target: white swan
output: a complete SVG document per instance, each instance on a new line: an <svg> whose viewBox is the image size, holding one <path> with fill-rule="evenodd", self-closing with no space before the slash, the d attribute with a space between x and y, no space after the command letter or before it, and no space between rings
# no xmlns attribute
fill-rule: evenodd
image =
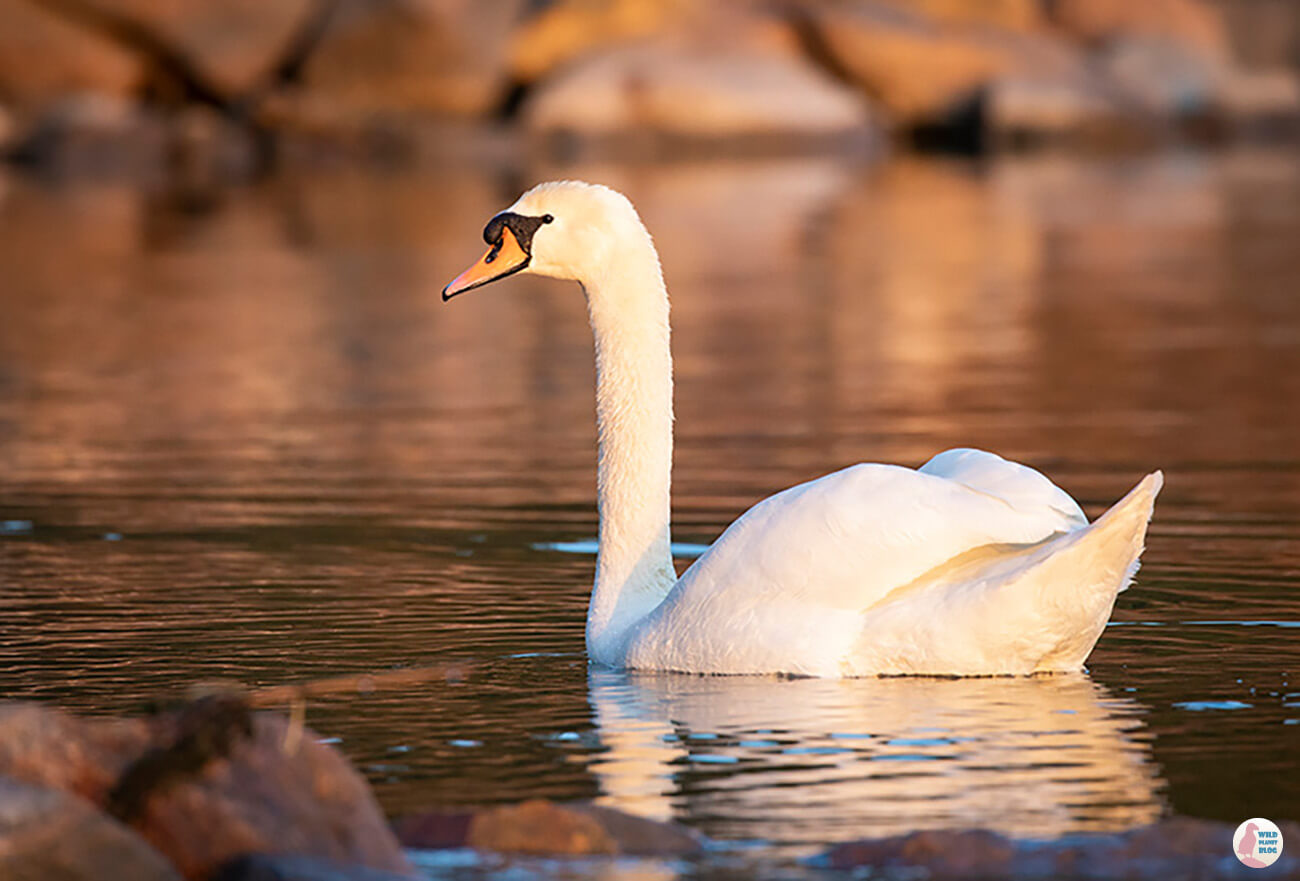
<svg viewBox="0 0 1300 881"><path fill-rule="evenodd" d="M511 274L525 272L578 281L584 290L595 341L597 383L599 551L585 634L590 660L607 666L720 674L780 673L832 677L890 674L983 675L1078 670L1101 634L1118 592L1126 588L1136 570L1162 474L1157 470L1090 526L1077 503L1037 471L985 452L965 449L945 451L917 470L882 464L859 464L778 493L748 510L678 579L673 567L669 541L672 393L668 298L654 244L629 200L607 187L569 181L537 185L486 224L487 254L443 289L444 300Z"/></svg>

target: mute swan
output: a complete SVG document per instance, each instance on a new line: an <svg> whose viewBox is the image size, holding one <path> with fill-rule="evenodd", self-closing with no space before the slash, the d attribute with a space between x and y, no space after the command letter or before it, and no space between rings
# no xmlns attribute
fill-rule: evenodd
<svg viewBox="0 0 1300 881"><path fill-rule="evenodd" d="M787 674L834 677L892 674L941 675L1023 674L1081 669L1109 616L1117 593L1128 586L1136 570L1162 474L1155 471L1091 526L1075 501L1036 470L979 450L957 449L939 454L919 469L861 463L778 493L745 512L679 579L674 571L669 542L672 388L668 298L655 248L635 209L624 196L603 186L567 181L539 184L489 221L483 233L490 250L442 291L444 300L522 271L581 283L596 343L599 547L586 628L588 657L599 665L713 674Z"/></svg>

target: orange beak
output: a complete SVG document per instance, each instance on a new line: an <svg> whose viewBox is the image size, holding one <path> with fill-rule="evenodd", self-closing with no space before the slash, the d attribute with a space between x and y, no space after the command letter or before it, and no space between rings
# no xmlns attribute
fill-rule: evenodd
<svg viewBox="0 0 1300 881"><path fill-rule="evenodd" d="M531 255L523 250L511 229L507 226L502 228L501 238L472 266L458 276L443 289L442 298L446 301L459 294L481 286L519 271L527 267Z"/></svg>

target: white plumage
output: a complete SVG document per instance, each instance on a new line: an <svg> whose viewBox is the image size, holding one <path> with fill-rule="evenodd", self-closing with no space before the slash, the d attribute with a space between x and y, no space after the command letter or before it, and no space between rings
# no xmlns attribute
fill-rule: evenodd
<svg viewBox="0 0 1300 881"><path fill-rule="evenodd" d="M1080 669L1103 629L1116 596L1133 579L1162 475L1155 471L1091 526L1076 502L1041 473L979 450L949 450L917 469L877 464L856 465L776 494L749 509L677 580L669 551L669 493L672 441L672 385L667 296L652 241L628 200L606 188L572 181L535 186L507 211L522 218L549 218L531 238L523 271L581 281L596 342L600 547L586 633L591 660L609 666L724 674L782 673L832 677L886 674L987 675ZM466 288L460 277L443 296Z"/></svg>

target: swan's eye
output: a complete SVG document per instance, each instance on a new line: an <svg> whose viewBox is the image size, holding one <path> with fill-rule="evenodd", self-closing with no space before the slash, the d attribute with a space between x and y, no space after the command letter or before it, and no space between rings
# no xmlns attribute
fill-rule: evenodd
<svg viewBox="0 0 1300 881"><path fill-rule="evenodd" d="M552 223L554 220L554 216L548 213L541 218L543 223L548 224Z"/></svg>

